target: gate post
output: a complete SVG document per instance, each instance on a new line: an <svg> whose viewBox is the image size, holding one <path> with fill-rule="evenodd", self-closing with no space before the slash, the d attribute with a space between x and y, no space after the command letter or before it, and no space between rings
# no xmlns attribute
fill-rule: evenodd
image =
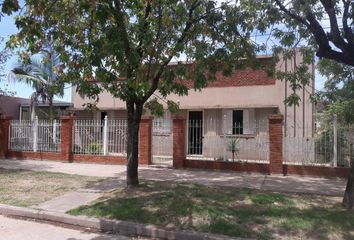
<svg viewBox="0 0 354 240"><path fill-rule="evenodd" d="M139 138L139 164L146 165L151 165L152 161L152 121L153 117L151 116L143 116L141 119L140 123Z"/></svg>
<svg viewBox="0 0 354 240"><path fill-rule="evenodd" d="M184 166L184 162L186 158L186 119L183 117L179 116L175 116L173 119L173 167L176 168L183 168Z"/></svg>
<svg viewBox="0 0 354 240"><path fill-rule="evenodd" d="M278 114L273 114L275 115L269 115L269 165L270 163L269 170L270 174L282 174L283 172L283 138L282 134L283 120L283 116Z"/></svg>
<svg viewBox="0 0 354 240"><path fill-rule="evenodd" d="M103 154L105 157L108 153L108 116L106 115L104 119L103 134Z"/></svg>
<svg viewBox="0 0 354 240"><path fill-rule="evenodd" d="M0 158L6 158L8 153L9 147L10 135L9 131L10 123L11 118L6 116L0 116L0 154Z"/></svg>
<svg viewBox="0 0 354 240"><path fill-rule="evenodd" d="M73 131L74 119L76 119L72 116L61 116L61 157L63 161L71 162L73 142Z"/></svg>

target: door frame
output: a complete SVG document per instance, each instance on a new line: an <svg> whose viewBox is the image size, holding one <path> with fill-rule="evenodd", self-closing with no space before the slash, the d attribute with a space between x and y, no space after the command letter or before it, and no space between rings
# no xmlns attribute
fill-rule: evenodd
<svg viewBox="0 0 354 240"><path fill-rule="evenodd" d="M202 143L202 154L190 154L188 153L189 147L189 113L192 112L202 112L202 123L203 121L202 128L202 142L204 137L204 118L205 114L204 113L205 109L188 109L187 112L187 121L186 128L187 132L186 137L186 156L198 156L202 157L203 155L203 142Z"/></svg>

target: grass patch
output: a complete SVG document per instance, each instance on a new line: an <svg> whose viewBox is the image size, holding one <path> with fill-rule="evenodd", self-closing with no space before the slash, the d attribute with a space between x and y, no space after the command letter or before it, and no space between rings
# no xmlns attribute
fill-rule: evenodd
<svg viewBox="0 0 354 240"><path fill-rule="evenodd" d="M83 215L153 224L174 229L192 230L222 234L231 236L261 239L354 239L354 212L342 209L340 205L340 198L321 196L286 194L228 187L209 187L204 185L150 181L143 183L138 189L120 189L105 196L92 205L88 206L82 206L68 212L73 215Z"/></svg>
<svg viewBox="0 0 354 240"><path fill-rule="evenodd" d="M86 186L100 180L100 178L59 173L31 171L27 170L13 170L0 168L0 203L10 205L26 207L38 204L59 196L66 192L75 190Z"/></svg>

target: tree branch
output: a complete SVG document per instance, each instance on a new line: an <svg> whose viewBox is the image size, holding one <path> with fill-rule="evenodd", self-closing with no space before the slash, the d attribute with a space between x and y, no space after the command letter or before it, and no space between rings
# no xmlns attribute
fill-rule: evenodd
<svg viewBox="0 0 354 240"><path fill-rule="evenodd" d="M137 48L138 53L140 60L139 58L139 63L141 62L143 55L143 49L142 47L145 34L148 28L150 23L148 20L149 14L150 16L151 8L151 0L148 0L145 8L145 12L142 26L140 30L138 47Z"/></svg>
<svg viewBox="0 0 354 240"><path fill-rule="evenodd" d="M126 60L128 60L130 56L131 52L131 48L128 36L127 30L125 25L125 21L120 0L113 0L115 6L115 10L113 7L114 17L116 21L117 27L120 34L119 35L123 43L124 47L125 56Z"/></svg>
<svg viewBox="0 0 354 240"><path fill-rule="evenodd" d="M280 0L275 0L276 3L280 9L282 11L292 18L296 20L306 26L309 27L309 23L307 23L306 19L303 18L298 15L297 15L289 10L282 4Z"/></svg>
<svg viewBox="0 0 354 240"><path fill-rule="evenodd" d="M327 34L329 40L333 42L336 46L337 47L342 50L342 52L350 51L347 44L342 37L340 33L336 14L333 3L331 0L321 0L322 5L323 5L325 10L329 17L330 23L330 33Z"/></svg>
<svg viewBox="0 0 354 240"><path fill-rule="evenodd" d="M349 8L350 6L351 0L342 0L344 8L342 20L342 23L345 37L350 44L353 45L354 43L354 35L352 29L348 27Z"/></svg>
<svg viewBox="0 0 354 240"><path fill-rule="evenodd" d="M143 101L145 102L156 90L158 86L159 81L163 72L165 68L170 62L175 55L174 48L178 45L184 42L186 37L187 37L189 31L193 25L194 21L195 22L200 19L193 19L193 14L197 7L201 5L201 3L199 0L195 0L192 4L189 10L188 17L188 19L180 37L179 38L176 42L170 54L167 58L161 65L158 72L157 73L153 79L152 82L151 86L149 91L142 100Z"/></svg>

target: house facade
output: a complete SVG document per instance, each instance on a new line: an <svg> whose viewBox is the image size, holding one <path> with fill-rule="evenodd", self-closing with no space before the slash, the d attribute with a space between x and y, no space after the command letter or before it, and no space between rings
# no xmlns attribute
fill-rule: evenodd
<svg viewBox="0 0 354 240"><path fill-rule="evenodd" d="M188 155L213 156L222 156L225 147L215 148L222 139L236 137L242 140L246 139L248 145L253 144L254 151L257 156L253 157L259 159L266 155L256 151L259 147L257 138L267 134L268 130L268 115L277 113L284 115L284 135L292 137L309 137L313 136L314 106L309 97L314 92L314 78L310 79L310 84L297 93L300 97L301 101L298 106L288 106L283 102L292 92L288 83L278 80L261 69L246 68L235 72L229 76L225 76L221 73L217 73L216 80L209 83L207 87L198 92L190 88L187 96L170 95L167 99L178 103L181 110L180 114L187 119L187 141L188 147L187 151ZM90 112L84 110L83 105L89 101L79 96L73 87L72 92L73 109L77 119L102 119L106 116L110 119L126 119L125 103L119 99L114 98L108 93L101 93L97 106L99 110ZM166 111L164 118L154 118L153 131L156 137L155 141L167 143L171 142L171 114ZM295 63L301 63L301 54L297 53L295 59L281 60L274 66L276 71L284 71L293 72ZM258 56L260 61L266 64L273 60L271 55ZM160 154L164 155L164 151L169 153L172 146L161 146ZM309 69L313 72L315 67L311 65ZM215 154L216 148L221 152ZM254 144L249 141L254 139ZM241 158L243 153L238 153ZM268 147L264 145L264 150Z"/></svg>
<svg viewBox="0 0 354 240"><path fill-rule="evenodd" d="M23 98L11 96L0 96L0 114L10 117L15 120L31 120L31 100L27 98ZM69 108L73 106L72 103L54 100L53 105L53 110L55 118L59 119L62 114ZM39 119L49 119L49 104L47 103L38 102L35 109L36 115Z"/></svg>

